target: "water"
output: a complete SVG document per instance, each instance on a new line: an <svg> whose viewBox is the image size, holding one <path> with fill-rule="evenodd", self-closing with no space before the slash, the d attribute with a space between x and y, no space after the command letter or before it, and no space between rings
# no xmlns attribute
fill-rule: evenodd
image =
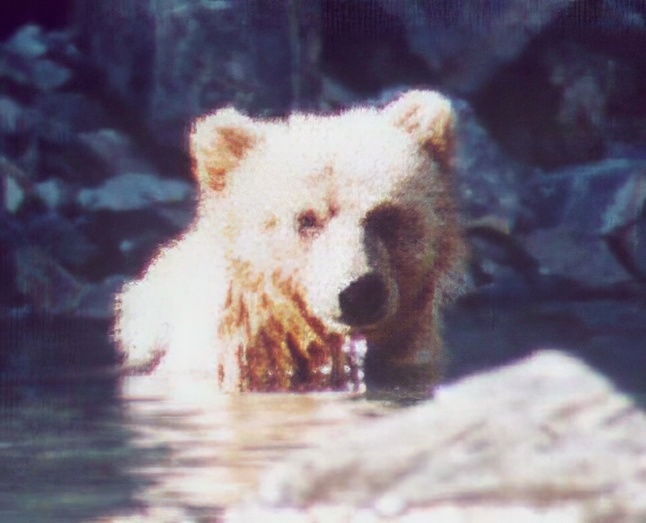
<svg viewBox="0 0 646 523"><path fill-rule="evenodd" d="M339 437L365 419L383 415L394 407L342 394L249 394L236 396L217 394L205 384L196 383L192 393L179 395L171 389L159 388L133 377L134 383L130 383L118 394L115 383L68 383L63 387L48 387L47 394L6 404L2 410L0 436L0 522L95 521L108 522L151 521L216 521L224 508L241 500L256 485L263 470L289 452Z"/></svg>
<svg viewBox="0 0 646 523"><path fill-rule="evenodd" d="M122 388L112 379L80 379L67 376L46 385L0 383L0 523L71 522L211 522L254 490L264 470L295 450L340 438L369 419L385 415L398 408L391 402L378 402L343 394L262 394L220 395L206 382L184 383L187 387L132 377ZM538 348L557 348L572 352L587 360L646 406L646 304L639 301L551 302L505 306L466 306L449 313L446 337L450 349L446 376L450 380L517 359ZM67 325L58 332L49 323L41 329L20 329L25 338L0 336L11 341L12 354L21 355L34 348L52 362L48 369L60 367L60 362L82 370L82 357L98 347L97 339L81 329Z"/></svg>

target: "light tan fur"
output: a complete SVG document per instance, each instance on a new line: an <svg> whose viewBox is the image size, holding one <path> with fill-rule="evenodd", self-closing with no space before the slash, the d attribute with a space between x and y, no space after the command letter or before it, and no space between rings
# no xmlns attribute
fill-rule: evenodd
<svg viewBox="0 0 646 523"><path fill-rule="evenodd" d="M382 109L360 108L332 116L295 114L284 120L255 120L227 107L197 121L190 139L194 170L201 191L196 221L185 235L161 250L141 278L127 285L118 299L115 335L129 367L143 372L204 374L218 380L223 390L323 390L356 387L358 362L348 350L357 339L367 342L369 367L386 378L419 374L430 382L437 377L441 348L438 307L454 292L465 252L452 193L453 113L449 101L433 91L411 91ZM358 309L380 303L369 315Z"/></svg>

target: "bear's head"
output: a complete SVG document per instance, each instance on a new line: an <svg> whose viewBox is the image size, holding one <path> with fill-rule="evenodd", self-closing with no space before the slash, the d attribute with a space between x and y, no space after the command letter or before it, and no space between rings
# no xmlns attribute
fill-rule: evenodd
<svg viewBox="0 0 646 523"><path fill-rule="evenodd" d="M271 280L286 300L297 301L300 313L311 316L327 329L345 336L365 338L369 344L389 345L396 336L398 344L406 344L402 337L431 310L449 293L463 251L451 189L451 161L454 140L453 113L449 101L433 91L411 91L381 109L360 108L332 116L294 114L286 120L261 121L244 116L233 109L223 109L198 121L190 138L194 169L201 190L200 219L208 221L214 235L220 237L234 280L246 282L255 289Z"/></svg>

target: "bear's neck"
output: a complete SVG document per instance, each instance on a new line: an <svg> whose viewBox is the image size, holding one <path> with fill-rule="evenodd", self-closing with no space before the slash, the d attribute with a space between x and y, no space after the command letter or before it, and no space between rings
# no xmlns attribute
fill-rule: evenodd
<svg viewBox="0 0 646 523"><path fill-rule="evenodd" d="M249 263L232 261L229 273L231 277L219 331L223 354L220 360L218 375L221 383L233 380L238 383L233 385L241 391L293 391L354 390L361 385L355 382L359 373L344 350L345 336L341 333L325 326L307 307L302 295L288 280L277 273L269 275L255 272Z"/></svg>

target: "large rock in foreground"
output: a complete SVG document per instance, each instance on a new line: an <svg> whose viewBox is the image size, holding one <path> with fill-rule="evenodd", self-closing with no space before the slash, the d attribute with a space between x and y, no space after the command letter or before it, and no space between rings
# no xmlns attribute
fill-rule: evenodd
<svg viewBox="0 0 646 523"><path fill-rule="evenodd" d="M573 358L557 352L545 350L515 365L467 379L439 391L435 400L359 429L352 437L313 451L302 452L268 473L255 500L228 513L228 522L275 520L295 522L380 521L557 521L562 522L645 521L646 513L646 416L634 403L588 367Z"/></svg>

